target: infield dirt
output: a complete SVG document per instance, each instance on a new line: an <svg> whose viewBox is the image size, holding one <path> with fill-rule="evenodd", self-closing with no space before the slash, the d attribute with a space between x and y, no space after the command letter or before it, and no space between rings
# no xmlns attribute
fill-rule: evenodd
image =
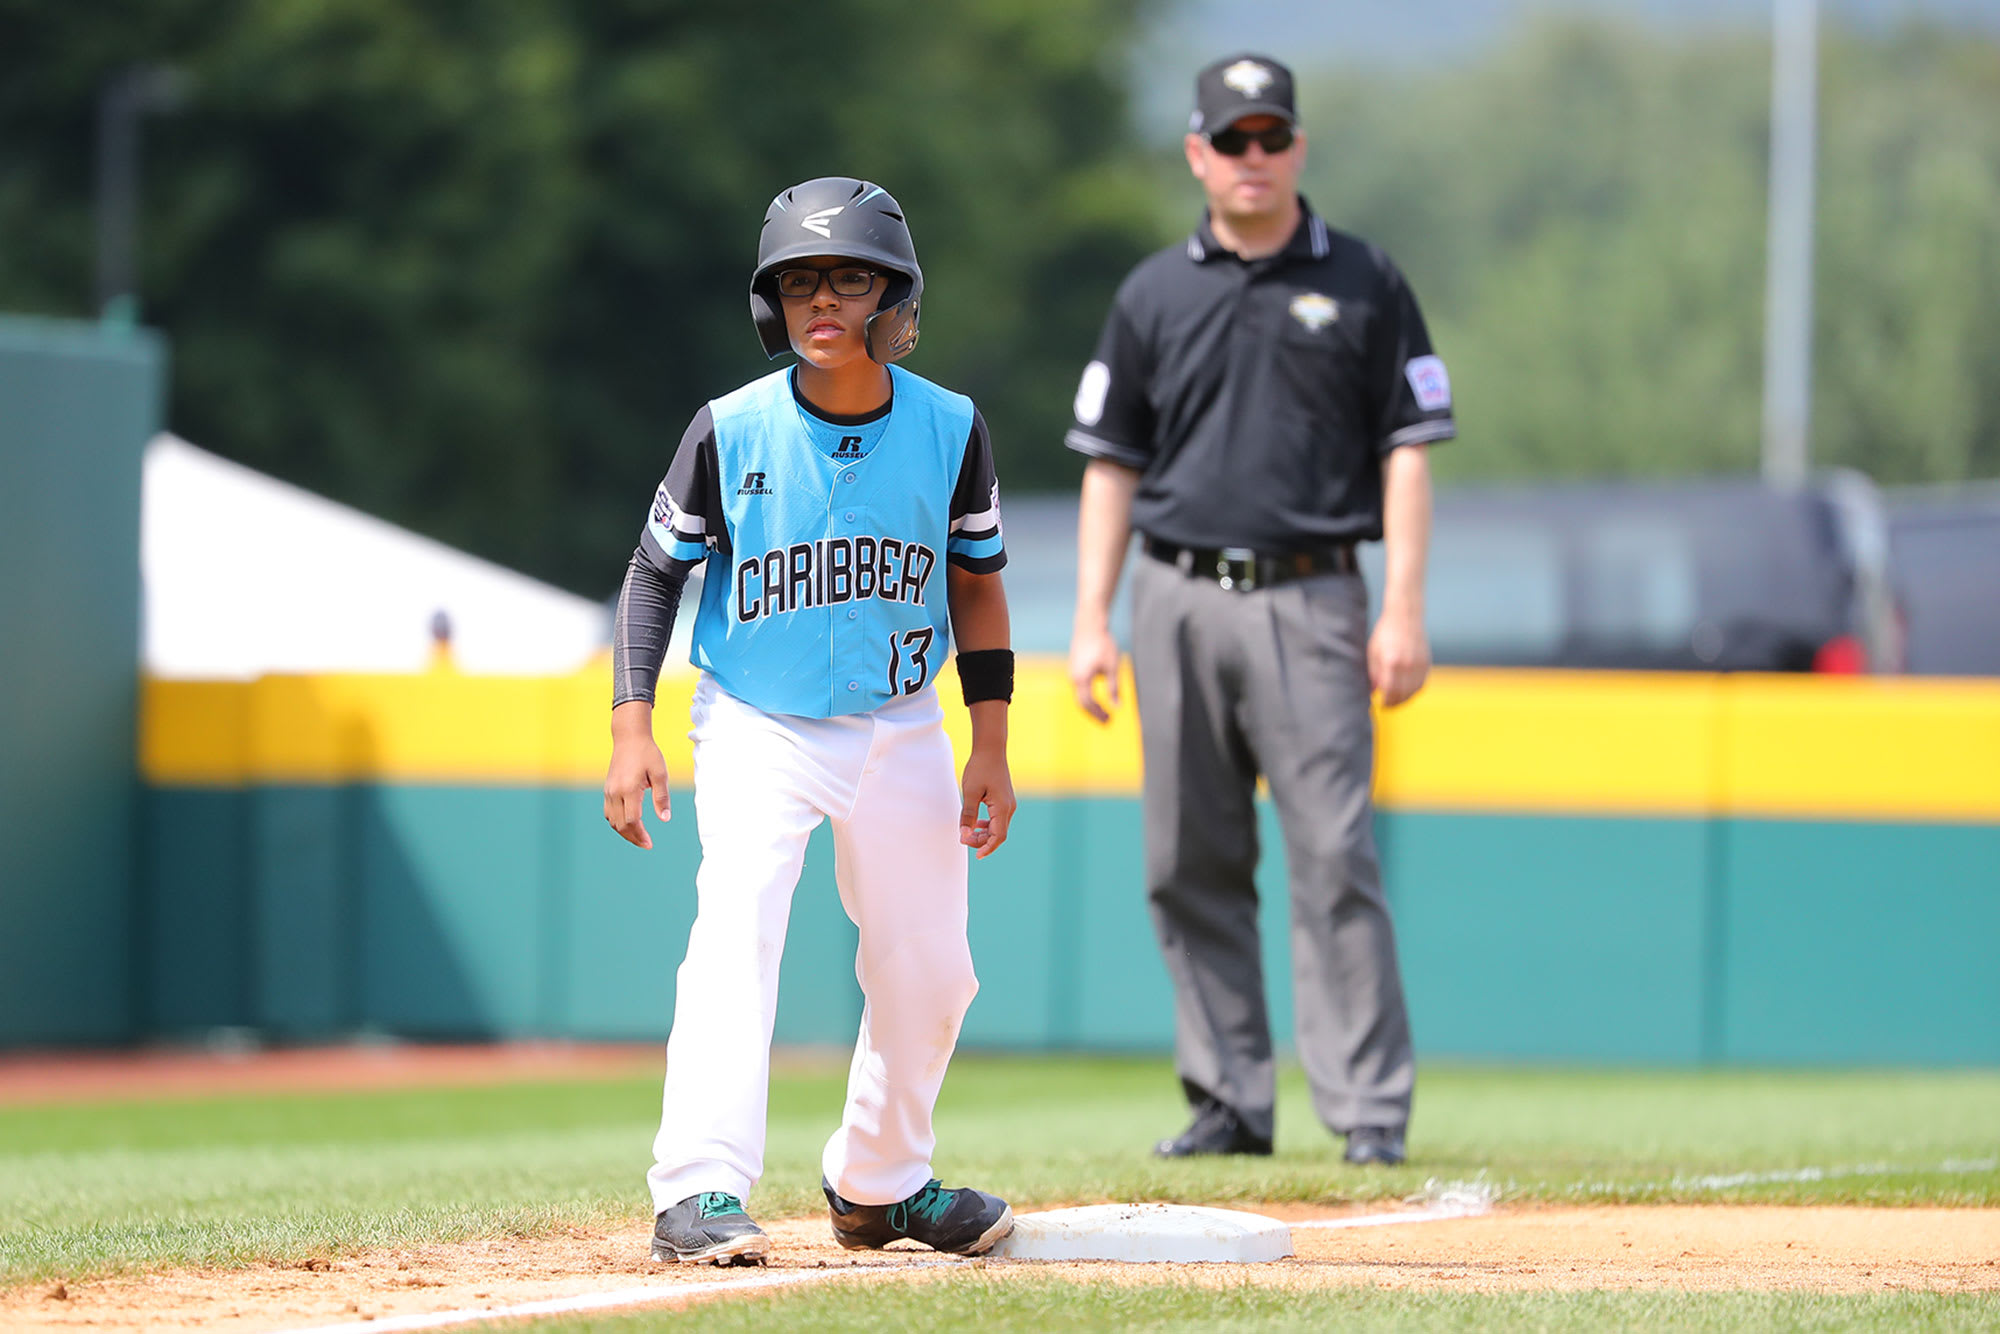
<svg viewBox="0 0 2000 1334"><path fill-rule="evenodd" d="M767 1222L775 1246L769 1270L657 1265L647 1258L649 1231L644 1222L604 1233L578 1231L545 1238L491 1238L233 1270L180 1270L74 1284L45 1282L0 1293L0 1328L29 1330L280 1329L468 1308L491 1309L545 1299L657 1285L661 1307L730 1297L675 1298L675 1288L809 1269L845 1271L856 1282L924 1281L975 1264L988 1276L1052 1274L1089 1282L1246 1282L1292 1288L1366 1285L1475 1292L1599 1289L1861 1293L2000 1291L2000 1209L1729 1206L1624 1206L1583 1208L1506 1208L1481 1216L1352 1229L1294 1228L1295 1257L1260 1265L1039 1264L981 1260L941 1262L929 1251L899 1248L858 1257L835 1246L821 1217ZM1340 1216L1332 1211L1273 1204L1257 1211L1293 1222Z"/></svg>
<svg viewBox="0 0 2000 1334"><path fill-rule="evenodd" d="M241 1330L298 1328L452 1310L500 1308L541 1300L657 1285L661 1308L717 1297L674 1296L677 1289L811 1270L858 1282L922 1282L976 1264L986 1276L1056 1275L1093 1283L1152 1282L1254 1283L1297 1289L1354 1286L1470 1292L1615 1289L1856 1293L2000 1291L2000 1209L1706 1206L1503 1207L1487 1215L1348 1229L1294 1228L1295 1258L1262 1265L1136 1265L945 1261L917 1248L856 1255L835 1246L822 1216L765 1222L775 1245L769 1270L657 1265L648 1259L649 1227L642 1218L614 1231L478 1238L458 1243L354 1252L327 1259L229 1269L177 1269L78 1282L46 1281L0 1291L0 1330ZM660 1061L658 1046L406 1047L392 1044L289 1052L156 1052L0 1057L0 1104L391 1087L651 1073ZM1382 1205L1341 1209L1230 1203L1291 1222L1382 1213Z"/></svg>

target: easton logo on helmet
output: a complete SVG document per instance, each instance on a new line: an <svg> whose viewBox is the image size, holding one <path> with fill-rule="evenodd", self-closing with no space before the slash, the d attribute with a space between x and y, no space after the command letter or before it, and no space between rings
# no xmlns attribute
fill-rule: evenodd
<svg viewBox="0 0 2000 1334"><path fill-rule="evenodd" d="M830 220L844 211L844 206L835 206L816 211L803 218L800 225L805 229L827 239L831 239Z"/></svg>

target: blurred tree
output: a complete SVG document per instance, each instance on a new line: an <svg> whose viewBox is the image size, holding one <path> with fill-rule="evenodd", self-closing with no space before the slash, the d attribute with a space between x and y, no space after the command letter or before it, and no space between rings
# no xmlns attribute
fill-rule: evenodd
<svg viewBox="0 0 2000 1334"><path fill-rule="evenodd" d="M845 172L881 180L910 208L929 286L917 370L976 396L993 424L1009 490L1072 486L1078 465L1059 445L1073 387L1115 285L1139 254L1190 226L1198 199L1172 144L1134 143L1124 85L1133 35L1170 0L820 0L729 6L666 0L110 0L87 5L0 1L0 309L89 314L92 113L102 81L135 60L177 64L195 83L182 114L148 123L140 250L146 316L174 336L173 425L201 445L591 595L613 588L651 490L694 408L764 370L744 302L757 225L771 193L805 176ZM1466 444L1437 453L1445 478L1754 470L1761 371L1768 48L1755 36L1674 40L1618 24L1547 20L1476 64L1411 77L1349 72L1306 78L1310 196L1331 219L1385 245L1414 279L1459 387ZM1815 457L1898 482L2000 474L2000 43L1959 32L1913 28L1892 36L1827 35L1822 75Z"/></svg>
<svg viewBox="0 0 2000 1334"><path fill-rule="evenodd" d="M1453 372L1467 445L1437 452L1444 478L1755 471L1758 462L1762 358L1769 51L1758 37L1674 41L1615 24L1547 20L1478 65L1406 79L1340 72L1307 83L1302 104L1313 136L1307 191L1330 218L1383 244L1410 274ZM1887 483L2000 475L2000 115L2000 43L1958 32L1912 28L1891 36L1828 35L1822 61L1813 461L1856 466Z"/></svg>
<svg viewBox="0 0 2000 1334"><path fill-rule="evenodd" d="M1069 484L1075 470L1059 445L1076 371L1119 276L1153 241L1151 187L1132 161L1122 54L1151 0L972 0L948 6L850 0L724 6L681 0L118 0L84 6L0 0L0 308L89 313L91 112L102 80L132 61L170 62L191 75L195 96L179 118L148 127L140 250L144 316L174 337L173 426L205 447L591 595L614 588L659 475L698 404L767 369L747 318L746 285L764 205L779 188L814 174L867 175L892 189L909 210L927 278L924 342L911 367L975 396L989 418L1009 488Z"/></svg>

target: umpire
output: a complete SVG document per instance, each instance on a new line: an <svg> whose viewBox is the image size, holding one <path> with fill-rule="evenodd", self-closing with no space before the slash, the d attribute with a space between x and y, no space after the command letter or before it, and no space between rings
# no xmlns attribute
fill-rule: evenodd
<svg viewBox="0 0 2000 1334"><path fill-rule="evenodd" d="M1078 389L1068 445L1088 457L1081 493L1078 600L1069 666L1078 704L1100 722L1117 702L1118 650L1108 613L1134 528L1141 538L1133 575L1133 658L1144 755L1145 868L1151 916L1175 990L1177 1069L1194 1114L1190 1127L1154 1150L1163 1157L1273 1151L1275 1075L1257 928L1255 785L1267 780L1283 831L1290 882L1297 1046L1318 1114L1355 1163L1401 1163L1415 1072L1407 1014L1372 831L1372 688L1391 707L1420 690L1430 666L1422 609L1431 494L1425 446L1455 435L1448 379L1403 276L1373 245L1329 227L1295 191L1305 154L1290 71L1276 60L1248 54L1220 60L1199 72L1186 161L1207 196L1207 217L1189 238L1142 261L1123 282ZM1387 545L1382 610L1372 634L1354 544L1380 538Z"/></svg>

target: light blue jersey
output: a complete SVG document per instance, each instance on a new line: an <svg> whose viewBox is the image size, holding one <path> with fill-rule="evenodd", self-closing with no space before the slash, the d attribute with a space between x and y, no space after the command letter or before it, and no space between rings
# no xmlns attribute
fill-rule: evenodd
<svg viewBox="0 0 2000 1334"><path fill-rule="evenodd" d="M691 425L656 497L640 550L661 565L707 564L690 659L731 694L767 712L822 717L864 712L928 687L950 649L945 564L986 574L1005 565L997 489L986 427L970 400L892 365L889 407L861 419L829 418L798 399L790 370L775 372L707 405Z"/></svg>

